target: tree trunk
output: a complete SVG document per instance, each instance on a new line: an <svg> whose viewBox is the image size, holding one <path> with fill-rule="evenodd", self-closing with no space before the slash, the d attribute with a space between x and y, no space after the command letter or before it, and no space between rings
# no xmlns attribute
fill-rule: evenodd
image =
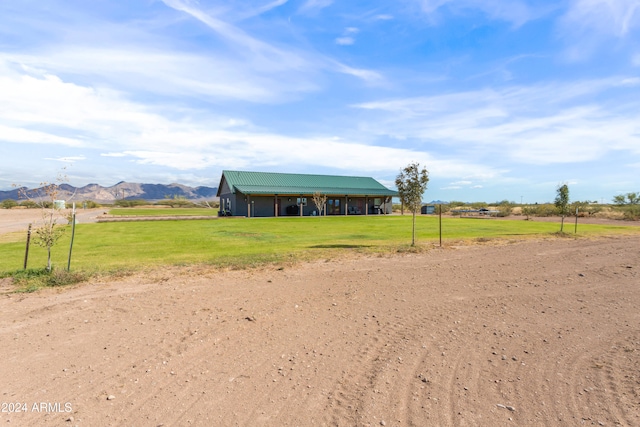
<svg viewBox="0 0 640 427"><path fill-rule="evenodd" d="M47 271L50 272L52 271L51 258L51 249L49 246L47 249L47 255L48 253L47 260Z"/></svg>
<svg viewBox="0 0 640 427"><path fill-rule="evenodd" d="M415 222L416 214L417 213L413 212L412 221L412 241L411 246L415 246Z"/></svg>
<svg viewBox="0 0 640 427"><path fill-rule="evenodd" d="M563 232L564 219L565 217L566 216L562 215L561 220L561 228L560 232Z"/></svg>

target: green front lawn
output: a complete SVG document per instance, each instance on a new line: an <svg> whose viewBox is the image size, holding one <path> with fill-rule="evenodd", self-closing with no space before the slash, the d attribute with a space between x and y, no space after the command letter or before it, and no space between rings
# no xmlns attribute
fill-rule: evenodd
<svg viewBox="0 0 640 427"><path fill-rule="evenodd" d="M149 221L82 224L77 225L71 269L87 271L112 271L126 269L137 269L149 266L204 263L215 265L246 266L294 260L335 257L348 250L366 253L390 253L408 249L411 238L411 215L397 216L245 218L229 218L183 221ZM515 220L483 220L443 217L443 240L446 244L453 241L482 241L488 239L506 239L536 237L552 237L559 229L559 223ZM0 242L0 276L23 268L26 229L25 233L5 234ZM417 216L417 245L424 247L439 244L438 217ZM640 233L640 226L611 226L579 224L577 237ZM71 230L69 226L67 232L53 249L53 263L59 269L66 268ZM28 267L39 268L46 266L46 253L43 248L31 246ZM565 223L565 232L573 232L573 224ZM161 210L171 212L178 209Z"/></svg>

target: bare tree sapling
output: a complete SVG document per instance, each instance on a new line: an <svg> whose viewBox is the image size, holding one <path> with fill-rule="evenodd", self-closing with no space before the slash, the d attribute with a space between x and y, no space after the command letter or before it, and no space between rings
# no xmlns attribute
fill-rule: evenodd
<svg viewBox="0 0 640 427"><path fill-rule="evenodd" d="M412 241L411 245L415 247L415 226L416 214L421 208L423 195L426 190L429 179L427 168L420 169L419 163L413 162L406 166L396 178L395 182L402 204L408 208L412 213Z"/></svg>

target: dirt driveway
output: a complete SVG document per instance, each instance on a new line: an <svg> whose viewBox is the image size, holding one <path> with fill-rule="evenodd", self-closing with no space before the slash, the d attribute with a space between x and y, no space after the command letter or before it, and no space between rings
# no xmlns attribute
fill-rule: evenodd
<svg viewBox="0 0 640 427"><path fill-rule="evenodd" d="M21 209L16 208L12 209L0 209L0 234L26 230L29 224L39 222L42 218L42 211L39 209ZM98 216L103 214L104 210L98 209L78 209L76 213L76 222L82 223L96 222ZM57 221L61 224L66 223L62 215Z"/></svg>
<svg viewBox="0 0 640 427"><path fill-rule="evenodd" d="M640 426L640 240L636 237L590 239L555 239L449 248L421 254L308 263L276 269L226 271L198 268L163 269L109 281L97 281L70 289L0 296L0 369L1 423L5 425L152 426L222 425L273 426L550 426L555 425Z"/></svg>

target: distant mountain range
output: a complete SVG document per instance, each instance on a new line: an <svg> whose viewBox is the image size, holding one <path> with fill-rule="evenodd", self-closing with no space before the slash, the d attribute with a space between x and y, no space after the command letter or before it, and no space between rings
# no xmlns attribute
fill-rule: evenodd
<svg viewBox="0 0 640 427"><path fill-rule="evenodd" d="M66 184L60 184L58 198L62 200L77 201L91 200L100 203L112 203L116 200L127 199L139 199L151 201L175 197L183 197L190 200L211 200L216 199L217 187L199 186L195 188L179 184L147 184L120 182L110 187L106 187L96 184L89 184L83 187L76 187ZM6 191L0 191L0 200L11 199L18 201L25 198L20 197L21 191L28 190L25 188ZM37 189L30 191L33 195L38 193Z"/></svg>

